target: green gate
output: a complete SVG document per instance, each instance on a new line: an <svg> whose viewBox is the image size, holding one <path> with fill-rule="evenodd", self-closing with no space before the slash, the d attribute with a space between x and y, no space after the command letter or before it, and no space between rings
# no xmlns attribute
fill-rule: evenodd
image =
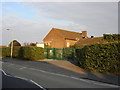
<svg viewBox="0 0 120 90"><path fill-rule="evenodd" d="M45 48L45 50L44 54L46 59L54 59L63 60L67 59L71 57L74 57L74 52L75 52L74 48L64 48L60 49L56 48Z"/></svg>

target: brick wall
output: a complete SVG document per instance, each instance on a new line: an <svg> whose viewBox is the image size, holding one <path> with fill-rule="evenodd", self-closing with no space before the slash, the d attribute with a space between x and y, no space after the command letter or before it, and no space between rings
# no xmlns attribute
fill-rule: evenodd
<svg viewBox="0 0 120 90"><path fill-rule="evenodd" d="M43 41L46 42L50 42L51 49L52 48L65 48L66 44L64 43L66 43L64 39L63 40L62 36L59 35L58 32L54 31L56 30L52 30L48 33L51 33L47 35Z"/></svg>
<svg viewBox="0 0 120 90"><path fill-rule="evenodd" d="M68 42L70 46L72 46L78 41L72 40L65 40L66 42L66 46L67 48L67 44Z"/></svg>

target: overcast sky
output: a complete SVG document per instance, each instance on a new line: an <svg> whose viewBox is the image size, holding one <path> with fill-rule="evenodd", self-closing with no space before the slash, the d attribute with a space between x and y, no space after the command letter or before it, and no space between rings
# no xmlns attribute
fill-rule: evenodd
<svg viewBox="0 0 120 90"><path fill-rule="evenodd" d="M21 2L23 3L17 2L3 2L1 7L0 5L0 8L2 8L2 23L0 23L0 28L2 28L2 43L0 43L0 45L8 45L12 39L11 35L11 31L15 32L14 33L14 37L13 38L17 40L21 43L25 43L26 42L30 43L33 42L33 43L38 42L40 43L47 34L53 27L77 32L80 32L85 30L88 31L88 35L89 37L93 35L93 36L98 37L102 36L105 33L109 33L113 34L114 33L118 33L118 3L116 2L50 2L52 3L48 2ZM12 30L9 31L5 30L8 28Z"/></svg>

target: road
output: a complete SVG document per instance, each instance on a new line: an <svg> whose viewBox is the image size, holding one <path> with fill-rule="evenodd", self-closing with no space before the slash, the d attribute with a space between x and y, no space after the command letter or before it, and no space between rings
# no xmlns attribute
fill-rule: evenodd
<svg viewBox="0 0 120 90"><path fill-rule="evenodd" d="M41 88L39 89L44 90L31 81L22 79L18 77L15 77L8 75L3 71L1 72L0 72L2 75L2 82L3 80L2 84L2 88Z"/></svg>
<svg viewBox="0 0 120 90"><path fill-rule="evenodd" d="M118 87L119 86L115 85L99 82L90 80L83 79L78 73L74 73L74 72L63 69L50 64L46 62L34 61L28 61L13 59L3 59L1 63L2 63L2 70L8 75L18 77L25 80L32 80L33 82L34 83L39 86L45 88L50 88L48 89L53 88L113 88L117 89Z"/></svg>

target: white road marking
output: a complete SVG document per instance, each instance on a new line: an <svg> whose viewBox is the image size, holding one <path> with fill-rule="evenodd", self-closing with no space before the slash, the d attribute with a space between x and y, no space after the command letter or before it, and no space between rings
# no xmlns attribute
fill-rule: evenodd
<svg viewBox="0 0 120 90"><path fill-rule="evenodd" d="M21 70L26 68L28 67L20 67L22 68L18 68Z"/></svg>
<svg viewBox="0 0 120 90"><path fill-rule="evenodd" d="M86 80L75 77L71 76L64 75L62 74L54 73L42 70L35 69L33 68L28 68L30 69L42 72L50 74L55 75L66 77L78 80L89 83L93 82L91 83L98 85L109 86L118 88L119 86L105 83L94 81L90 80Z"/></svg>
<svg viewBox="0 0 120 90"><path fill-rule="evenodd" d="M33 80L29 80L29 79L16 76L7 75L5 71L4 70L0 70L4 73L4 75L11 77L17 78L27 81L31 82L44 90L47 90L40 85L34 81Z"/></svg>
<svg viewBox="0 0 120 90"><path fill-rule="evenodd" d="M8 75L3 71L5 70L0 70L5 74L3 75Z"/></svg>
<svg viewBox="0 0 120 90"><path fill-rule="evenodd" d="M26 78L19 77L17 76L13 76L16 78L22 79L28 81L30 81Z"/></svg>
<svg viewBox="0 0 120 90"><path fill-rule="evenodd" d="M13 76L6 74L7 73L3 70L0 71L2 71L4 75L11 77L14 77L19 78L21 77ZM25 78L20 78L23 79Z"/></svg>
<svg viewBox="0 0 120 90"><path fill-rule="evenodd" d="M98 85L109 86L114 87L118 87L120 86L110 84L99 82L90 80L86 80L74 77L70 77L77 80L80 80L86 82L92 83Z"/></svg>
<svg viewBox="0 0 120 90"><path fill-rule="evenodd" d="M9 77L13 77L12 76L7 74L4 70L0 70L4 73L3 74Z"/></svg>
<svg viewBox="0 0 120 90"><path fill-rule="evenodd" d="M100 82L89 80L87 80L75 77L71 76L69 76L57 73L50 72L38 69L25 67L28 69L39 71L44 73L53 74L51 75L56 75L64 77L66 77L78 80L91 84L91 83L96 85L109 86L117 88L120 87L120 86L111 84L107 84L107 83ZM20 66L22 65L18 65L16 66ZM24 66L23 65L23 67L24 67Z"/></svg>
<svg viewBox="0 0 120 90"><path fill-rule="evenodd" d="M44 90L47 90L44 88L40 85L34 81L33 80L29 80L36 85Z"/></svg>

